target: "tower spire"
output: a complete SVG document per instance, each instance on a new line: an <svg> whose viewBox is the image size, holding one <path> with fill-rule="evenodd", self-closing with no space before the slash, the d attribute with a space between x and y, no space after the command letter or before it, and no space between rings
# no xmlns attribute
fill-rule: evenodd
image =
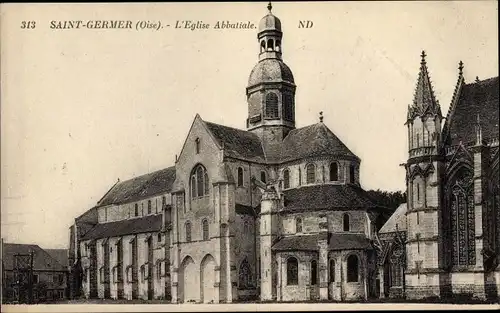
<svg viewBox="0 0 500 313"><path fill-rule="evenodd" d="M268 8L269 13L273 13L271 12L272 10L272 5L270 0L267 6L267 10Z"/></svg>
<svg viewBox="0 0 500 313"><path fill-rule="evenodd" d="M428 114L437 115L441 117L441 112L439 104L435 97L428 71L426 58L427 56L426 52L423 50L421 54L420 70L419 74L416 88L412 105L411 106L411 119L416 115L424 116L422 115Z"/></svg>

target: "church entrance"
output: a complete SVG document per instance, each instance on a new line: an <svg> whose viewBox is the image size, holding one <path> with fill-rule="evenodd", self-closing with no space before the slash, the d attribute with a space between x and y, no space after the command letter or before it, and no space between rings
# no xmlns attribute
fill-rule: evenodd
<svg viewBox="0 0 500 313"><path fill-rule="evenodd" d="M192 258L188 256L183 260L181 266L179 276L179 299L184 303L193 302L197 302L199 298L199 294L200 288L199 281L197 273L198 270Z"/></svg>
<svg viewBox="0 0 500 313"><path fill-rule="evenodd" d="M210 255L206 255L201 263L200 274L200 281L201 303L214 303L216 300L216 296L214 284L215 284L215 262L214 258Z"/></svg>

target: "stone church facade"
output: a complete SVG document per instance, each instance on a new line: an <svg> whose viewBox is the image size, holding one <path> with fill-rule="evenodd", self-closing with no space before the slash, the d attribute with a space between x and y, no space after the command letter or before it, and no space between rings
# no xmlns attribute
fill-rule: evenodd
<svg viewBox="0 0 500 313"><path fill-rule="evenodd" d="M247 129L241 130L209 122L196 115L174 165L165 169L116 183L95 206L77 218L70 228L71 292L72 297L127 299L162 299L175 303L227 303L249 299L268 301L330 300L343 301L365 299L385 294L384 289L395 289L384 280L385 266L397 245L401 243L402 251L401 277L406 277L406 289L425 290L425 286L444 281L433 272L441 267L441 249L445 246L438 235L443 228L431 224L441 211L440 189L436 184L438 172L447 168L435 151L426 144L441 142L441 137L427 133L416 136L423 126L439 134L441 118L416 119L439 107L435 104L423 111L416 102L408 118L412 142L408 164L408 189L424 188L426 206L411 203L403 218L406 229L399 228L377 235L382 208L378 207L360 186L360 160L325 124L321 115L318 123L300 128L295 128L295 83L293 73L283 60L281 21L273 15L269 4L269 13L260 20L258 32L259 60L251 72L246 90L248 106ZM488 246L493 257L475 255L474 262L498 259L498 247L487 238L474 240L476 249ZM486 143L477 151L485 151L479 166L486 164L495 153ZM413 212L423 212L422 222L409 227ZM413 180L426 175L426 187L415 187ZM428 105L428 94L419 92L420 98ZM439 219L439 226L455 222ZM458 127L454 124L449 124L447 132ZM475 213L476 226L482 213ZM498 177L498 147L496 157L496 172ZM416 241L415 232L425 233ZM473 157L472 168L478 163ZM473 272L476 281L481 276ZM484 139L488 133L483 126ZM420 264L417 271L412 264ZM436 257L434 262L426 256Z"/></svg>
<svg viewBox="0 0 500 313"><path fill-rule="evenodd" d="M422 52L421 66L413 102L409 107L406 121L409 152L406 164L407 202L400 206L378 233L380 296L418 298L438 296L445 297L455 294L466 295L484 299L498 299L500 292L500 223L499 190L499 77L466 83L463 74L463 63L460 62L458 80L447 116L443 118L439 103L435 96L431 85L424 52Z"/></svg>

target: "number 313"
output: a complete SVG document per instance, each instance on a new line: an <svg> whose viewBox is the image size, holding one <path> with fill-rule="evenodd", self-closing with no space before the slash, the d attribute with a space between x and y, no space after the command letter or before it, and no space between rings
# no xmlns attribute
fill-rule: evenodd
<svg viewBox="0 0 500 313"><path fill-rule="evenodd" d="M34 21L22 21L21 24L21 29L34 29L36 26L36 22Z"/></svg>

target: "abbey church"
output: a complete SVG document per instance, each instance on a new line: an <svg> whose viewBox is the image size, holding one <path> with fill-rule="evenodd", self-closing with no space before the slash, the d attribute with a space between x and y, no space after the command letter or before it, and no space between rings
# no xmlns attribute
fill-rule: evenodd
<svg viewBox="0 0 500 313"><path fill-rule="evenodd" d="M500 229L498 147L499 77L468 83L464 81L462 63L454 95L448 115L444 118L431 86L424 53L422 58L414 100L408 108L408 116L400 119L407 129L409 149L406 165L407 201L378 229L385 208L378 205L360 185L360 159L325 124L321 115L318 123L296 129L294 75L283 59L281 22L273 13L269 4L267 14L260 21L257 37L259 50L257 63L250 73L246 90L248 113L245 130L219 125L195 116L181 151L171 167L114 184L93 207L77 218L70 228L71 296L91 298L163 300L174 303L228 303L246 300L277 301L348 301L384 297L420 298L465 293L481 298L498 297L500 293Z"/></svg>

